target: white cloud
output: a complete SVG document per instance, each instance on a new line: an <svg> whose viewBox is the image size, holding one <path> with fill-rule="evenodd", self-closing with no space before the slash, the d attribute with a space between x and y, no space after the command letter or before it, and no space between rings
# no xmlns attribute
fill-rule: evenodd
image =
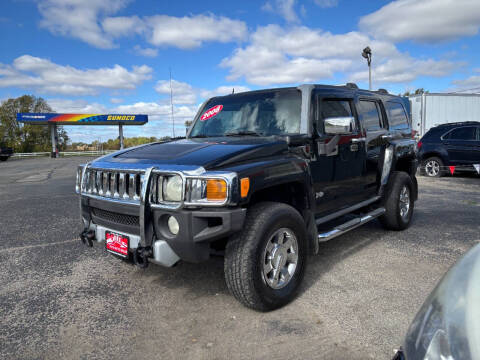
<svg viewBox="0 0 480 360"><path fill-rule="evenodd" d="M187 83L174 80L172 80L173 103L176 105L180 104L185 105L189 105L198 104L212 97L231 94L233 89L235 89L235 93L251 90L247 87L239 85L227 85L218 87L215 89L211 90L196 88ZM170 84L169 80L161 80L156 83L155 89L159 94L164 95L167 103L169 103L170 95Z"/></svg>
<svg viewBox="0 0 480 360"><path fill-rule="evenodd" d="M339 0L314 0L315 4L316 4L322 8L329 8L338 6Z"/></svg>
<svg viewBox="0 0 480 360"><path fill-rule="evenodd" d="M407 40L412 40L426 43L450 40L464 36L472 36L477 34L480 26L480 1L476 0L396 0L384 6L379 10L360 19L359 26L363 30L378 38L385 38L395 42Z"/></svg>
<svg viewBox="0 0 480 360"><path fill-rule="evenodd" d="M216 16L212 14L200 15L180 17L176 17L164 15L159 15L148 17L144 19L148 27L148 32L147 41L155 46L170 46L182 49L190 49L199 47L205 42L219 42L224 43L243 40L247 35L247 29L246 25L243 21L233 20L229 18L221 16Z"/></svg>
<svg viewBox="0 0 480 360"><path fill-rule="evenodd" d="M473 75L465 79L458 80L454 80L452 83L456 86L455 90L458 91L465 91L476 90L473 92L480 92L480 75Z"/></svg>
<svg viewBox="0 0 480 360"><path fill-rule="evenodd" d="M144 48L138 45L137 44L134 48L135 53L137 53L140 55L148 57L156 57L158 54L158 49L152 48Z"/></svg>
<svg viewBox="0 0 480 360"><path fill-rule="evenodd" d="M98 22L98 17L115 13L127 4L129 0L104 0L100 1L96 0L39 0L38 7L42 18L40 22L40 26L55 34L77 38L95 47L108 49L114 47L114 44L110 38L105 36Z"/></svg>
<svg viewBox="0 0 480 360"><path fill-rule="evenodd" d="M88 101L79 99L75 100L69 99L62 99L53 98L46 100L50 106L55 112L62 113L84 113L88 114L99 113L107 113L108 109L104 105L97 103L89 103Z"/></svg>
<svg viewBox="0 0 480 360"><path fill-rule="evenodd" d="M107 49L116 47L114 39L137 35L143 36L149 43L155 46L169 46L184 49L192 49L200 46L205 42L227 42L243 40L247 35L247 27L245 22L211 14L192 15L181 17L158 15L142 17L136 16L112 16L124 7L132 0L38 0L38 8L42 18L39 25L54 34L76 38L98 48ZM154 49L143 49L143 56L156 56Z"/></svg>
<svg viewBox="0 0 480 360"><path fill-rule="evenodd" d="M23 55L15 59L12 65L0 64L0 87L18 87L38 90L41 93L49 93L75 95L95 95L99 90L112 89L134 89L144 81L150 79L153 70L149 67L145 65L139 66L133 66L131 71L119 65L95 69L78 69L73 67L56 64L47 59L27 55Z"/></svg>
<svg viewBox="0 0 480 360"><path fill-rule="evenodd" d="M365 63L360 55L363 48L368 45L374 49L374 68L376 72L375 83L410 81L419 76L443 76L454 68L456 64L447 60L437 61L433 59L419 60L399 51L391 42L373 39L366 35L359 32L351 32L343 34L335 34L305 27L293 27L286 29L276 25L269 25L264 27L260 27L251 35L249 43L245 47L236 49L231 56L222 60L220 66L230 69L229 80L236 80L243 77L250 83L263 86L275 84L286 84L312 82L329 79L341 74L347 79L351 77L360 80L364 78Z"/></svg>
<svg viewBox="0 0 480 360"><path fill-rule="evenodd" d="M448 61L449 60L417 59L413 58L406 54L399 55L400 56L390 59L383 63L372 67L372 74L373 82L377 84L382 83L407 83L412 81L421 76L440 77L444 76L448 74L459 65L459 64ZM368 80L368 71L361 71L351 74L350 79L352 81L364 81Z"/></svg>
<svg viewBox="0 0 480 360"><path fill-rule="evenodd" d="M182 82L176 80L172 80L171 85L172 92L173 96L173 103L178 104L195 104L197 100L196 92L190 84ZM155 89L159 94L164 95L170 97L170 80L161 80L156 83Z"/></svg>
<svg viewBox="0 0 480 360"><path fill-rule="evenodd" d="M125 101L121 98L110 98L110 103L115 104L119 104Z"/></svg>
<svg viewBox="0 0 480 360"><path fill-rule="evenodd" d="M273 1L268 1L263 5L261 9L268 12L276 13L283 17L287 22L292 23L298 23L300 20L294 8L296 4L296 0L271 0Z"/></svg>

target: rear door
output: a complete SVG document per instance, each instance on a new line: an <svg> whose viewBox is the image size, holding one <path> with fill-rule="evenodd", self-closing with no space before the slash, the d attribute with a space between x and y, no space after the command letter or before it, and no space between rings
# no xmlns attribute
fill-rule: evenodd
<svg viewBox="0 0 480 360"><path fill-rule="evenodd" d="M383 157L385 148L392 136L389 131L384 109L381 101L375 98L362 97L357 100L357 108L359 117L365 137L366 155L365 193L370 197L374 196L377 192L377 177L381 172L382 164L379 163Z"/></svg>
<svg viewBox="0 0 480 360"><path fill-rule="evenodd" d="M317 214L340 209L357 203L365 198L364 188L365 182L365 166L366 160L365 143L361 141L362 135L354 105L354 96L345 96L345 93L339 93L337 97L330 92L326 94L315 94L313 99L315 106L315 126L318 134L316 156L310 164L316 197ZM336 136L325 134L324 127L324 120L328 118L338 118L341 117L354 117L356 122L356 129L352 134ZM321 154L318 149L332 141L336 142L335 151L331 154Z"/></svg>
<svg viewBox="0 0 480 360"><path fill-rule="evenodd" d="M462 126L452 129L441 137L443 144L447 150L450 162L453 165L470 165L476 163L480 159L476 159L479 155L477 149L478 144L477 135L477 126Z"/></svg>

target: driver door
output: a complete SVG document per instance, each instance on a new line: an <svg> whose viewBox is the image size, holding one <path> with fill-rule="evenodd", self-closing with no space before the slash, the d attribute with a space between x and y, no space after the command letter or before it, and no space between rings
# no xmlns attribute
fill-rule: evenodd
<svg viewBox="0 0 480 360"><path fill-rule="evenodd" d="M366 178L366 157L365 140L361 130L355 109L353 96L349 97L342 96L333 97L329 93L327 97L319 95L314 98L316 106L315 115L316 129L318 136L316 143L316 159L312 160L311 165L312 176L314 183L316 206L316 213L319 215L344 208L358 203L365 199L364 189ZM337 118L353 118L354 122L350 133L334 134L329 134L325 127L325 120ZM331 148L326 153L324 148Z"/></svg>

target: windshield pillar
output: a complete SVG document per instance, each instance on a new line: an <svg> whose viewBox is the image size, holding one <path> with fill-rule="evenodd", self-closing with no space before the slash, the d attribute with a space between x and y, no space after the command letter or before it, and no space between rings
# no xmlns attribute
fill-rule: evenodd
<svg viewBox="0 0 480 360"><path fill-rule="evenodd" d="M307 134L308 136L312 136L312 123L310 118L311 96L312 92L314 88L314 85L304 84L306 85L301 85L297 87L301 92L302 96L301 111L301 115L300 134Z"/></svg>

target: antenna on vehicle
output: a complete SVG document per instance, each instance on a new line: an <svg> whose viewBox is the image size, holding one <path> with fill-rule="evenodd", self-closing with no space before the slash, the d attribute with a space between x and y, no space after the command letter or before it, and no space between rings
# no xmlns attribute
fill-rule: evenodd
<svg viewBox="0 0 480 360"><path fill-rule="evenodd" d="M236 93L235 92L234 88L232 88L232 94Z"/></svg>
<svg viewBox="0 0 480 360"><path fill-rule="evenodd" d="M172 126L172 130L173 138L175 138L174 120L173 100L172 80L171 69L172 68L169 68L170 76L170 86L171 104L171 112Z"/></svg>

